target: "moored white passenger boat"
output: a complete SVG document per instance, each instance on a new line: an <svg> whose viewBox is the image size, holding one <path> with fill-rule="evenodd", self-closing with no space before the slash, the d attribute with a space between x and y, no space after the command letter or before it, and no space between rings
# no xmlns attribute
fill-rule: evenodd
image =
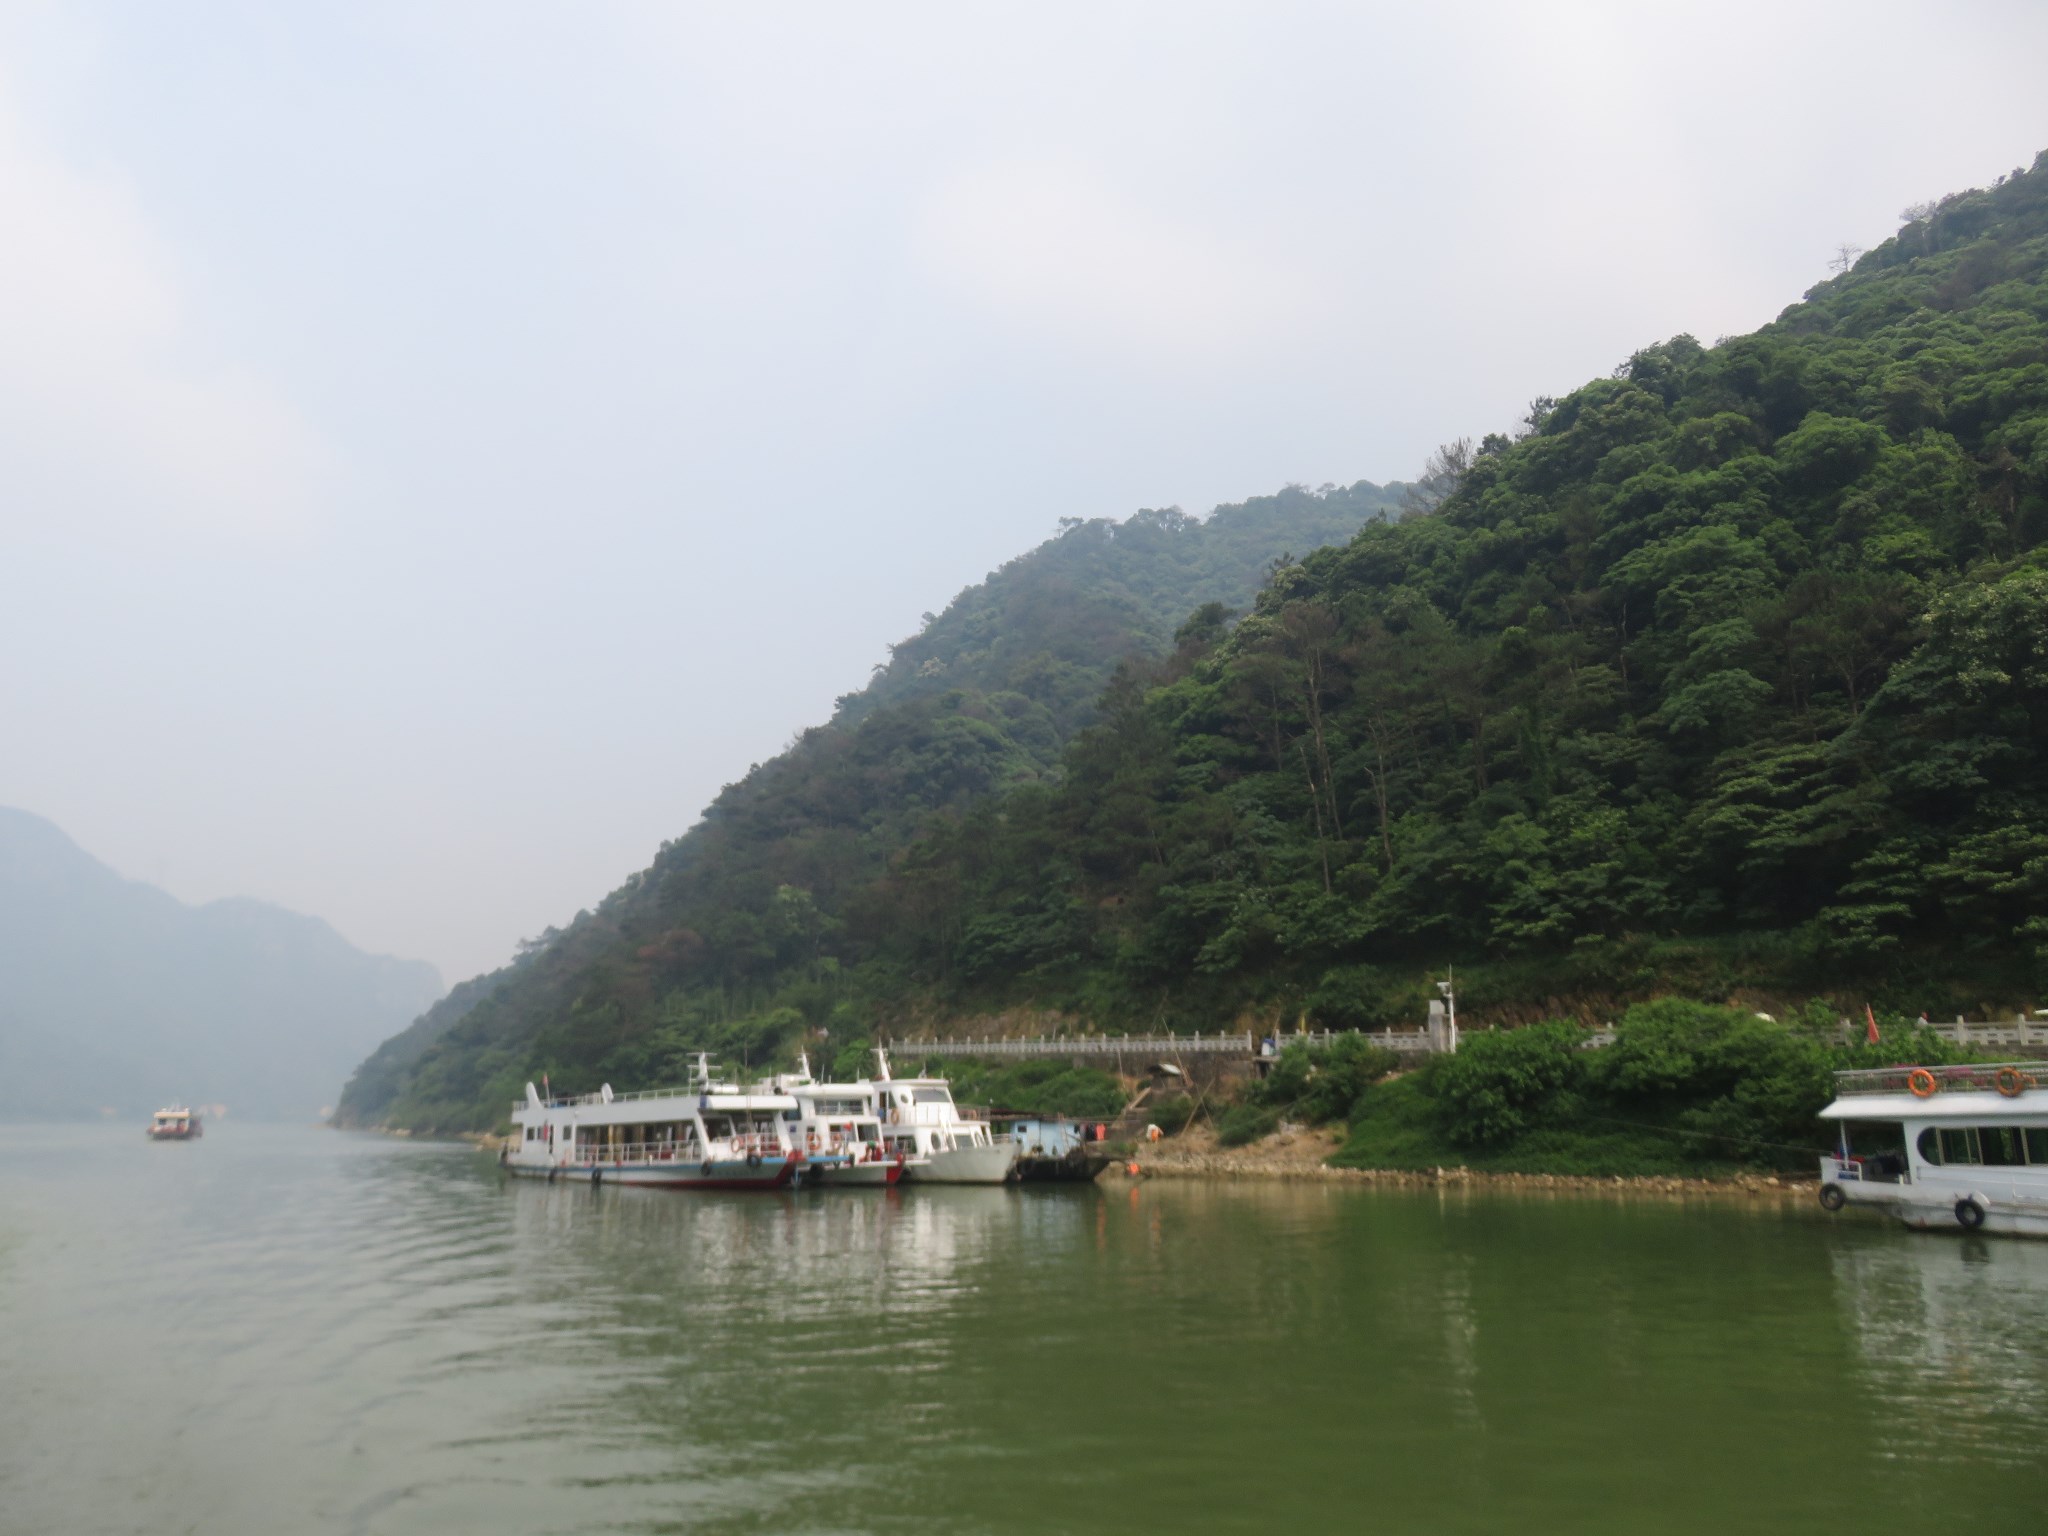
<svg viewBox="0 0 2048 1536"><path fill-rule="evenodd" d="M1001 1184L1013 1178L1019 1148L1008 1139L996 1140L987 1121L964 1116L952 1098L949 1081L942 1078L893 1078L885 1050L876 1050L878 1077L858 1086L868 1088L876 1115L882 1121L885 1146L913 1160L905 1176L915 1182L969 1184Z"/></svg>
<svg viewBox="0 0 2048 1536"><path fill-rule="evenodd" d="M1839 1125L1838 1152L1821 1160L1820 1202L1833 1211L1849 1203L1883 1210L1912 1226L2048 1236L2048 1062L2011 1063L1930 1068L1907 1066L1835 1073L1837 1098L1821 1114Z"/></svg>
<svg viewBox="0 0 2048 1536"><path fill-rule="evenodd" d="M798 1125L809 1177L824 1186L894 1187L909 1171L927 1161L901 1147L886 1147L880 1118L872 1112L872 1096L863 1085L819 1084L811 1078L807 1056L800 1055L797 1072L772 1079L772 1088L793 1098L798 1106Z"/></svg>
<svg viewBox="0 0 2048 1536"><path fill-rule="evenodd" d="M707 1060L700 1056L689 1086L620 1095L605 1087L595 1094L545 1100L533 1084L512 1111L513 1138L500 1154L501 1165L520 1176L710 1190L789 1188L803 1182L807 1159L798 1129L799 1107L792 1095L776 1092L750 1092L712 1080Z"/></svg>
<svg viewBox="0 0 2048 1536"><path fill-rule="evenodd" d="M876 1050L877 1077L841 1083L814 1083L805 1071L801 1079L776 1079L778 1089L798 1093L830 1112L826 1117L856 1115L874 1121L881 1139L884 1162L902 1161L904 1181L920 1183L1001 1184L1012 1179L1019 1149L1007 1139L995 1139L986 1120L965 1116L954 1102L946 1078L894 1078L886 1051ZM874 1174L848 1170L848 1176L872 1181Z"/></svg>

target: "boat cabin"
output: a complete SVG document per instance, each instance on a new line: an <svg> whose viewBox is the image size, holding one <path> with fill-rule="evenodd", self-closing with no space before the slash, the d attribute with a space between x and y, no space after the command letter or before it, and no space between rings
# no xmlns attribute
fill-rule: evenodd
<svg viewBox="0 0 2048 1536"><path fill-rule="evenodd" d="M801 1107L792 1095L741 1091L713 1080L702 1057L687 1086L620 1095L606 1085L593 1094L544 1098L532 1083L512 1111L513 1136L500 1158L512 1172L557 1178L565 1174L619 1182L723 1187L727 1185L795 1182L802 1159Z"/></svg>

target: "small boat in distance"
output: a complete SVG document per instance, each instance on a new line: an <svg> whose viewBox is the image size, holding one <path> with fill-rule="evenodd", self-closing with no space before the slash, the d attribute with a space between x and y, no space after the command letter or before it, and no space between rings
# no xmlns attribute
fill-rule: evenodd
<svg viewBox="0 0 2048 1536"><path fill-rule="evenodd" d="M156 1112L146 1130L148 1139L178 1141L198 1139L203 1135L201 1115L185 1107L167 1107Z"/></svg>
<svg viewBox="0 0 2048 1536"><path fill-rule="evenodd" d="M1820 1204L1832 1211L1851 1203L1880 1209L1913 1227L2048 1236L2048 1092L2041 1091L2048 1063L2029 1061L1931 1068L1911 1066L1836 1072L1836 1099L1821 1114L1839 1125L1839 1149L1821 1160Z"/></svg>

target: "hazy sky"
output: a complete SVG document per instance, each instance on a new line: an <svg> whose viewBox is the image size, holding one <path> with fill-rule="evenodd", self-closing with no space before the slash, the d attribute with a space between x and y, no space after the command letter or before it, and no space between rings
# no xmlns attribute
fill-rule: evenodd
<svg viewBox="0 0 2048 1536"><path fill-rule="evenodd" d="M2048 144L2048 5L2004 5L1031 5L185 4L65 2L0 8L0 800L53 818L106 862L190 899L249 894L324 916L364 947L434 960L452 983L602 896L752 762L770 756L964 585L1055 531L1056 520L1176 503L1195 511L1286 484L1406 477L1442 438L1509 427L1533 394L1566 391L1662 336L1751 330L1816 281L1837 244L1881 241L1905 204L1992 180Z"/></svg>

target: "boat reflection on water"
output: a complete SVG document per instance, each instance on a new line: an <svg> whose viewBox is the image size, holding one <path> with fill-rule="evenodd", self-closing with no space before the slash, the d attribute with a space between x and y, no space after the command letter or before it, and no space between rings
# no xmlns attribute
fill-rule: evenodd
<svg viewBox="0 0 2048 1536"><path fill-rule="evenodd" d="M969 1290L998 1253L1014 1252L1019 1243L1049 1262L1091 1239L1095 1224L1092 1201L1034 1199L1005 1186L876 1191L875 1198L851 1200L811 1191L685 1201L664 1192L522 1182L505 1185L522 1272L545 1290L560 1284L644 1294L650 1285L713 1308L728 1297L752 1311L782 1307L814 1320L825 1313L914 1313L928 1323L950 1296Z"/></svg>
<svg viewBox="0 0 2048 1536"><path fill-rule="evenodd" d="M1836 1252L1833 1269L1842 1311L1870 1380L1867 1401L1882 1406L1870 1421L1887 1454L1903 1461L1938 1462L1950 1455L2038 1468L2041 1455L2040 1426L2048 1420L2048 1380L2040 1373L2040 1342L2048 1336L2048 1245L1962 1236L1950 1241L1872 1241Z"/></svg>
<svg viewBox="0 0 2048 1536"><path fill-rule="evenodd" d="M581 1480L638 1501L682 1498L705 1519L721 1511L738 1522L809 1507L809 1500L883 1502L908 1438L930 1448L971 1443L986 1427L961 1409L962 1382L976 1373L974 1342L998 1326L991 1313L1020 1246L1063 1268L1091 1239L1093 1201L1039 1200L1002 1186L885 1190L857 1199L824 1191L680 1196L652 1190L504 1181L521 1308L551 1321L527 1346L527 1365L560 1385L526 1416L526 1429L575 1446ZM807 1472L793 1484L785 1454L793 1434L805 1442Z"/></svg>

